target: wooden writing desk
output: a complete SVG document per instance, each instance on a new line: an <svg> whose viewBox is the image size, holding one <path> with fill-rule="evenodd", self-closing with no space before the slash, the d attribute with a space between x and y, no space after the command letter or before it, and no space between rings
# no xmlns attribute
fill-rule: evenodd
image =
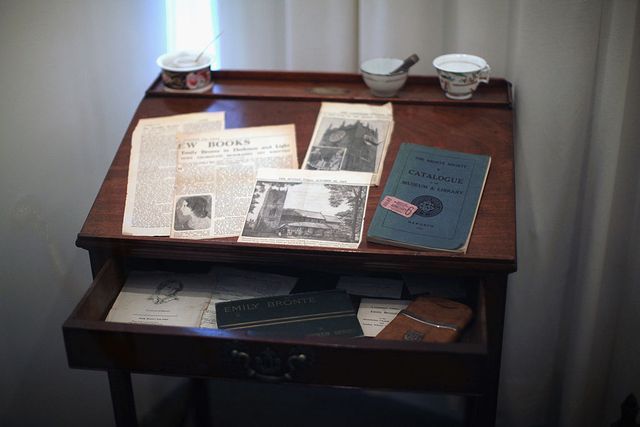
<svg viewBox="0 0 640 427"><path fill-rule="evenodd" d="M76 242L88 251L95 280L63 327L69 365L74 368L106 370L109 376L117 425L136 425L130 372L181 376L294 382L307 384L350 386L461 394L467 396L469 425L494 425L495 419L507 277L516 267L516 248L512 112L509 83L499 79L480 87L471 101L450 101L444 97L434 77L412 77L393 101L395 127L385 163L381 186L371 189L365 217L365 234L401 142L408 142L473 153L490 154L492 162L467 254L412 250L364 242L357 250L241 244L234 238L195 241L154 237L125 236L121 235L132 132L139 119L202 111L226 111L226 128L295 123L299 160L303 160L322 101L380 103L389 101L372 97L358 75L229 71L212 73L215 84L210 92L201 94L165 93L159 80L153 83L138 107ZM310 286L333 286L341 273L398 277L402 273L419 273L466 277L475 319L457 344L432 344L384 341L364 338L280 339L249 336L246 332L110 323L103 321L131 269L172 269L182 271L205 271L216 262L298 276L301 282Z"/></svg>

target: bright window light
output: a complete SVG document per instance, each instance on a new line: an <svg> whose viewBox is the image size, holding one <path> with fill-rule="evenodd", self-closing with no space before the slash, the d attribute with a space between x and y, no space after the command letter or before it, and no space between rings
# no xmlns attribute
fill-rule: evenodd
<svg viewBox="0 0 640 427"><path fill-rule="evenodd" d="M187 50L199 52L212 42L217 33L215 28L219 28L217 20L217 2L213 0L165 0L166 8L167 52L182 50ZM219 69L219 59L215 52L219 52L219 40L207 48L208 53L213 54L214 60L212 68Z"/></svg>

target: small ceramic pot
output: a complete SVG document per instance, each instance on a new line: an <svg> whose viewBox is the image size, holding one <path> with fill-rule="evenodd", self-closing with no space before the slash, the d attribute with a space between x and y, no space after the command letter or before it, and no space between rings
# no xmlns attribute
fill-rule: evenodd
<svg viewBox="0 0 640 427"><path fill-rule="evenodd" d="M364 82L370 89L373 95L379 97L392 97L396 95L399 90L403 87L406 82L408 75L408 71L393 73L391 72L403 64L403 60L392 58L376 58L363 62L360 69Z"/></svg>
<svg viewBox="0 0 640 427"><path fill-rule="evenodd" d="M203 54L196 60L198 53L181 51L161 55L157 60L157 64L162 70L162 80L166 91L207 91L212 85L210 68L212 59L209 55Z"/></svg>

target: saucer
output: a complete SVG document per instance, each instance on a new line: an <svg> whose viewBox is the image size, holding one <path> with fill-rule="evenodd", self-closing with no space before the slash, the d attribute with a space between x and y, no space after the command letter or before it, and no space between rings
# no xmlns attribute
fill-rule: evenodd
<svg viewBox="0 0 640 427"><path fill-rule="evenodd" d="M201 93L210 91L213 85L213 82L212 82L202 88L190 90L192 89L175 89L164 86L164 90L165 92L176 93Z"/></svg>

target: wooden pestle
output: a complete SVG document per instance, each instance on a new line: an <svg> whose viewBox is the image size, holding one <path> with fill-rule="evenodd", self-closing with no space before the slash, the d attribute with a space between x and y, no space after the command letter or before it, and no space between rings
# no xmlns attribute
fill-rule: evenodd
<svg viewBox="0 0 640 427"><path fill-rule="evenodd" d="M390 74L394 74L402 72L407 72L411 66L412 66L419 61L419 56L418 58L417 54L413 54L404 60L402 64L391 72Z"/></svg>

